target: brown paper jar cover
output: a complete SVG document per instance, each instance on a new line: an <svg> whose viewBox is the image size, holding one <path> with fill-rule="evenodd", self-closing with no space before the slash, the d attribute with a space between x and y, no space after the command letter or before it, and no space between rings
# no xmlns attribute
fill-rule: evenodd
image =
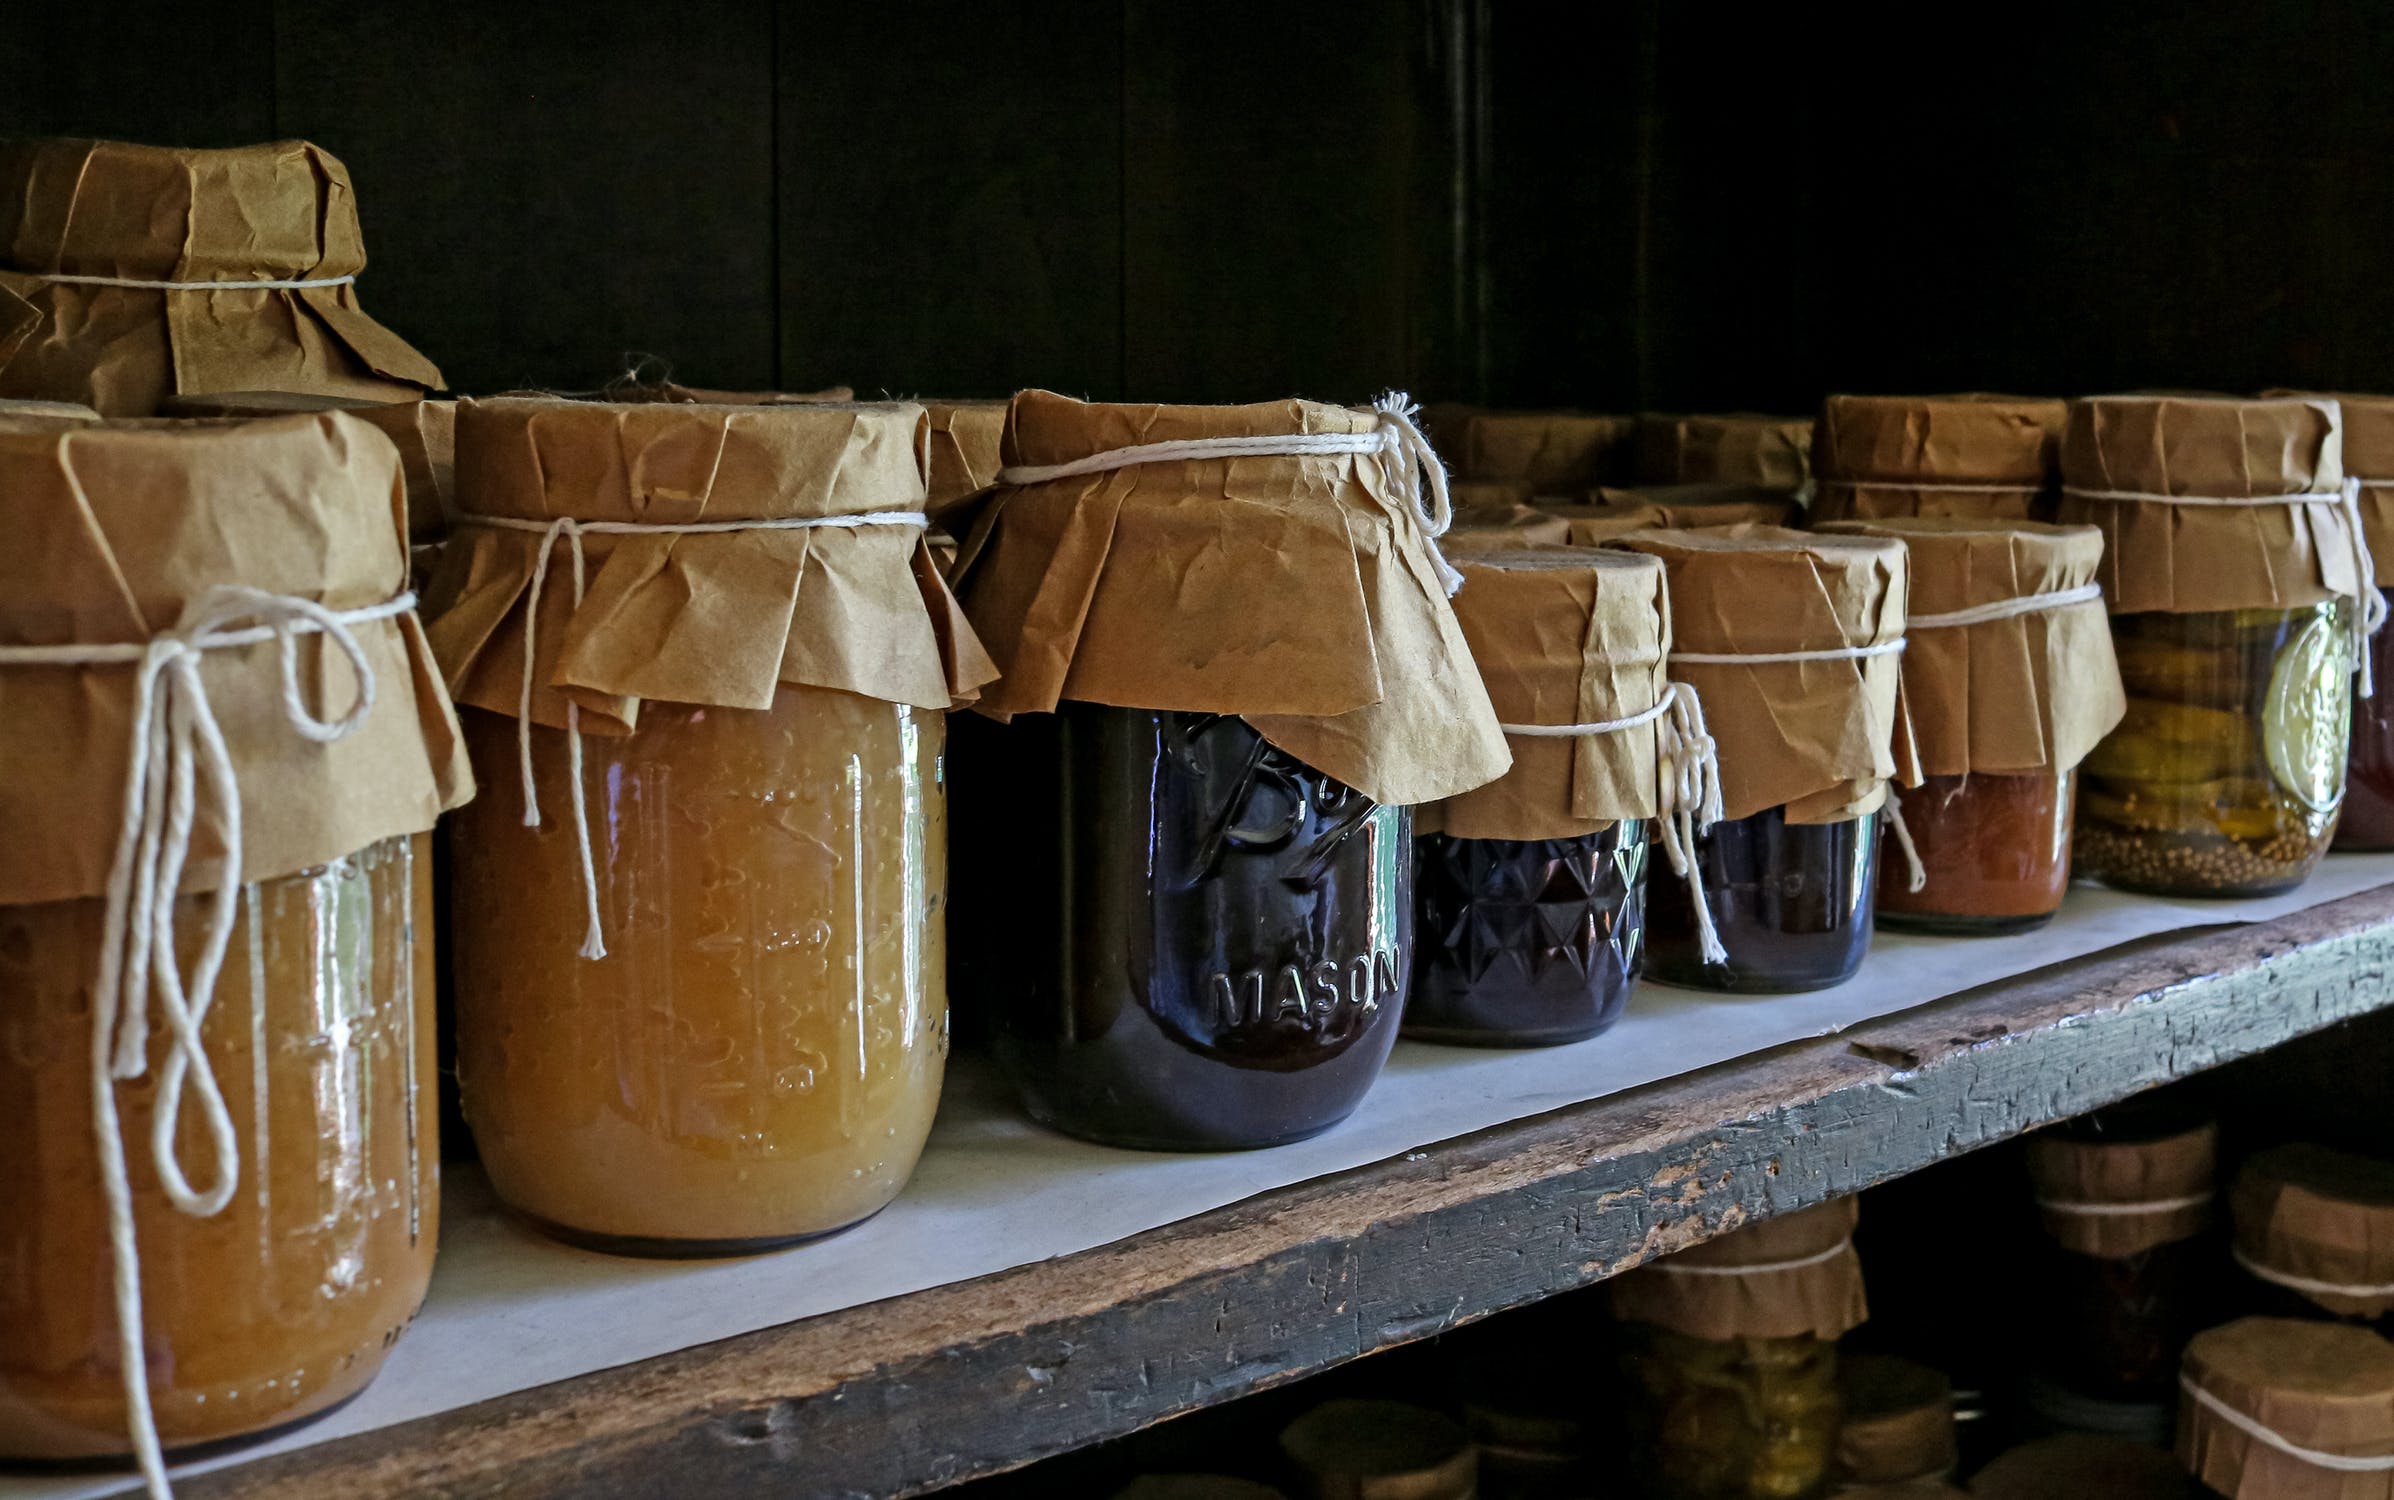
<svg viewBox="0 0 2394 1500"><path fill-rule="evenodd" d="M2394 396L2366 394L2316 393L2316 398L2337 402L2341 413L2344 471L2359 482L2358 502L2375 567L2374 583L2383 586L2394 583ZM2291 392L2269 392L2272 396L2306 394Z"/></svg>
<svg viewBox="0 0 2394 1500"><path fill-rule="evenodd" d="M1280 1435L1279 1449L1300 1477L1295 1492L1319 1500L1471 1500L1477 1480L1477 1454L1463 1428L1438 1411L1393 1401L1344 1398L1326 1401L1289 1424Z"/></svg>
<svg viewBox="0 0 2394 1500"><path fill-rule="evenodd" d="M1563 545L1571 542L1571 526L1566 519L1524 503L1479 501L1466 505L1457 487L1453 525L1440 544L1448 553L1478 549Z"/></svg>
<svg viewBox="0 0 2394 1500"><path fill-rule="evenodd" d="M2216 1169L2216 1128L2207 1123L2197 1128L2151 1139L2076 1140L2055 1129L2031 1136L2026 1151L2028 1172L2046 1232L2067 1251L2118 1261L2201 1233L2211 1221ZM2136 1213L2116 1212L2123 1205L2164 1204L2190 1197L2201 1201ZM2109 1213L2072 1213L2070 1206L2111 1208Z"/></svg>
<svg viewBox="0 0 2394 1500"><path fill-rule="evenodd" d="M1950 1475L1959 1459L1951 1382L1940 1371L1893 1356L1863 1354L1840 1358L1838 1376L1846 1407L1836 1449L1836 1471L1847 1486L1869 1486L1873 1495L1883 1486Z"/></svg>
<svg viewBox="0 0 2394 1500"><path fill-rule="evenodd" d="M2231 1193L2235 1252L2256 1270L2345 1287L2385 1289L2366 1293L2291 1289L2339 1316L2376 1318L2394 1309L2394 1163L2300 1141L2267 1149L2245 1159Z"/></svg>
<svg viewBox="0 0 2394 1500"><path fill-rule="evenodd" d="M1448 554L1466 580L1452 604L1501 723L1552 726L1625 719L1653 708L1667 691L1668 605L1660 560L1632 554L1570 549ZM1661 720L1632 729L1577 737L1509 736L1514 764L1504 775L1481 787L1423 807L1416 814L1416 832L1482 839L1545 840L1581 837L1626 818L1649 818L1657 813L1657 749Z"/></svg>
<svg viewBox="0 0 2394 1500"><path fill-rule="evenodd" d="M353 189L344 165L319 147L296 140L224 150L186 150L78 139L0 142L0 394L77 401L111 416L153 415L168 396L235 391L306 391L395 402L443 387L437 367L362 310L356 283L306 288L191 291L85 285L47 281L43 273L166 281L318 280L358 275L366 264Z"/></svg>
<svg viewBox="0 0 2394 1500"><path fill-rule="evenodd" d="M169 397L163 404L166 415L199 418L248 418L330 410L347 411L385 433L399 449L406 489L411 543L421 546L439 541L446 534L453 509L455 402L424 398L387 402L303 393L262 391Z"/></svg>
<svg viewBox="0 0 2394 1500"><path fill-rule="evenodd" d="M28 417L48 420L97 421L100 414L88 406L74 402L48 401L18 398L0 398L0 417Z"/></svg>
<svg viewBox="0 0 2394 1500"><path fill-rule="evenodd" d="M1396 459L1375 453L1219 458L1149 463L998 491L958 564L959 593L1003 675L978 706L995 717L1052 710L1065 699L1136 708L1239 715L1274 746L1383 804L1417 804L1486 784L1510 766L1510 754L1437 574L1422 523L1391 468ZM1094 404L1030 390L1015 397L1006 440L1008 465L1051 466L1141 444L1220 437L1374 433L1376 413L1295 400L1235 407Z"/></svg>
<svg viewBox="0 0 2394 1500"><path fill-rule="evenodd" d="M1695 482L1621 487L1605 485L1590 492L1590 504L1598 510L1643 511L1653 516L1655 526L1678 528L1741 524L1796 526L1805 511L1789 491L1733 482Z"/></svg>
<svg viewBox="0 0 2394 1500"><path fill-rule="evenodd" d="M0 626L0 645L34 646L144 642L176 624L187 605L217 585L234 584L305 598L337 611L380 605L406 590L398 459L390 444L351 416L334 413L238 423L0 421ZM243 883L290 874L400 835L422 832L473 791L454 716L415 615L351 626L377 684L373 706L356 732L324 744L295 733L283 707L278 649L272 642L204 651L199 670L241 786ZM0 905L103 896L116 849L136 673L124 664L0 669ZM339 717L358 688L344 656L321 636L299 636L303 690L319 715ZM183 890L213 890L225 880L220 826L203 798Z"/></svg>
<svg viewBox="0 0 2394 1500"><path fill-rule="evenodd" d="M1810 416L1783 416L1739 412L1711 414L1645 413L1636 418L1637 478L1642 485L1730 483L1791 492L1803 491L1809 483L1814 421Z"/></svg>
<svg viewBox="0 0 2394 1500"><path fill-rule="evenodd" d="M566 546L555 546L540 601L533 721L562 728L569 693L586 732L629 732L643 699L764 710L782 683L832 689L933 710L966 702L993 671L934 566L921 527L882 526L585 536L588 592L576 607ZM518 715L526 596L544 544L542 534L472 525L471 516L674 524L920 511L924 495L924 411L913 404L798 403L777 405L614 403L512 397L459 404L456 479L461 521L428 591L428 634L457 700L512 717Z"/></svg>
<svg viewBox="0 0 2394 1500"><path fill-rule="evenodd" d="M2056 519L2101 527L2106 544L2100 579L2113 614L2304 607L2359 593L2349 542L2338 504L2222 506L2099 500L2075 494L2076 490L2164 494L2228 499L2337 492L2344 482L2342 427L2337 402L2319 398L2243 399L2168 395L2118 395L2072 401L2062 445L2063 488Z"/></svg>
<svg viewBox="0 0 2394 1500"><path fill-rule="evenodd" d="M1512 481L1527 487L1527 498L1579 495L1595 485L1627 478L1636 421L1633 417L1572 411L1512 411L1444 408L1434 414L1429 430L1452 474L1469 481Z"/></svg>
<svg viewBox="0 0 2394 1500"><path fill-rule="evenodd" d="M1530 506L1536 498L1535 486L1526 481L1497 479L1473 479L1449 477L1450 498L1460 525L1467 514L1477 516L1492 512L1509 512L1517 508Z"/></svg>
<svg viewBox="0 0 2394 1500"><path fill-rule="evenodd" d="M1971 393L1939 396L1833 395L1826 400L1813 437L1814 520L1938 517L2029 519L2047 508L2058 472L2059 445L2068 405L2062 400Z"/></svg>
<svg viewBox="0 0 2394 1500"><path fill-rule="evenodd" d="M1724 818L1734 820L1782 806L1792 824L1848 821L1881 807L1890 778L1917 785L1921 772L1899 701L1900 651L1861 659L1747 664L1674 661L1673 677L1695 687L1718 747ZM1661 556L1666 564L1676 653L1744 655L1842 649L1893 643L1904 639L1909 568L1903 543L1885 538L1814 535L1777 528L1745 527L1635 531L1610 545Z"/></svg>
<svg viewBox="0 0 2394 1500"><path fill-rule="evenodd" d="M1981 1500L2201 1500L2176 1459L2167 1451L2125 1438L2072 1433L2032 1441L2001 1453L1971 1478L1967 1493Z"/></svg>
<svg viewBox="0 0 2394 1500"><path fill-rule="evenodd" d="M2394 1455L2394 1344L2364 1329L2324 1322L2252 1317L2207 1330L2191 1339L2182 1361L2184 1380L2296 1446L2337 1456L2365 1458ZM2276 1450L2239 1429L2190 1394L2179 1406L2177 1449L2181 1462L2209 1491L2232 1500L2385 1500L2394 1494L2394 1467L2370 1472L2339 1472Z"/></svg>
<svg viewBox="0 0 2394 1500"><path fill-rule="evenodd" d="M2092 584L2101 563L2102 535L2095 527L1941 518L1827 523L1822 532L1892 538L1907 544L1910 572L1908 646L1901 659L1902 700L1925 774L2064 772L2076 766L2123 717L2126 705L2106 610L2099 599L1971 625L1921 629L1923 618Z"/></svg>
<svg viewBox="0 0 2394 1500"><path fill-rule="evenodd" d="M1832 1341L1865 1321L1868 1315L1860 1260L1850 1243L1858 1217L1858 1199L1847 1197L1757 1223L1620 1275L1609 1284L1613 1314L1619 1319L1656 1325L1687 1336L1704 1339L1811 1337ZM1736 1274L1706 1274L1727 1268L1776 1266L1826 1255L1815 1263ZM1698 1267L1692 1275L1673 1268Z"/></svg>
<svg viewBox="0 0 2394 1500"><path fill-rule="evenodd" d="M965 530L975 503L989 492L1001 463L1002 441L1008 406L1004 400L945 401L923 400L928 417L928 474L926 511L934 522L957 534Z"/></svg>

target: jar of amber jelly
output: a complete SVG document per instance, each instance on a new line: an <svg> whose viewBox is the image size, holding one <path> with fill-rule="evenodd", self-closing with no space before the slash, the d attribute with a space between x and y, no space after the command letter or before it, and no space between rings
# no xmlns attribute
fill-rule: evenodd
<svg viewBox="0 0 2394 1500"><path fill-rule="evenodd" d="M959 994L985 1011L996 1052L1037 1120L1091 1140L1150 1149L1259 1148L1319 1133L1354 1110L1394 1043L1414 958L1410 805L1478 787L1506 769L1507 746L1446 600L1441 479L1401 400L1365 412L1296 401L1235 408L1101 405L1028 391L1014 398L992 510L957 572L966 611L1005 673L978 706L995 719L959 736L956 767Z"/></svg>
<svg viewBox="0 0 2394 1500"><path fill-rule="evenodd" d="M2108 622L2095 579L2103 537L2093 528L1938 518L1829 523L1824 531L1901 539L1909 550L1912 583L1902 668L1902 704L1926 780L1894 792L1897 843L1881 864L1877 914L1887 926L1969 935L2026 931L2045 924L2060 907L2069 881L2071 810L2077 763L2119 722L2123 704Z"/></svg>
<svg viewBox="0 0 2394 1500"><path fill-rule="evenodd" d="M1839 984L1859 967L1873 934L1880 811L1892 780L1918 781L1917 761L1897 705L1908 576L1904 543L1888 538L1815 535L1764 526L1634 532L1611 545L1660 557L1667 571L1673 621L1672 671L1699 695L1719 759L1721 821L1693 841L1697 880L1658 886L1649 909L1647 974L1668 983L1733 992L1794 992ZM1706 953L1708 923L1726 957Z"/></svg>
<svg viewBox="0 0 2394 1500"><path fill-rule="evenodd" d="M2080 872L2119 888L2173 896L2262 896L2299 886L2327 849L2343 800L2355 667L2368 697L2368 634L2376 622L2372 566L2358 509L2344 481L2340 411L2335 400L2114 396L2074 401L2064 441L2062 519L2098 524L2106 534L2103 580L2127 701L2124 719L2084 762L2074 845Z"/></svg>
<svg viewBox="0 0 2394 1500"><path fill-rule="evenodd" d="M453 825L459 1070L466 1112L495 1190L510 1205L564 1237L645 1254L731 1253L819 1235L856 1223L889 1203L908 1178L934 1116L945 1064L943 712L988 674L923 548L925 415L914 404L615 404L515 398L463 404L457 428L461 528L446 551L430 637L465 710L467 746L494 793Z"/></svg>
<svg viewBox="0 0 2394 1500"><path fill-rule="evenodd" d="M23 1148L0 1154L0 1461L135 1457L157 1489L167 1451L268 1432L330 1409L366 1386L424 1298L439 1218L427 829L471 791L451 713L411 611L397 452L355 418L329 414L219 423L0 421L0 634L0 1090L0 1135ZM178 838L177 786L190 788L189 840Z"/></svg>

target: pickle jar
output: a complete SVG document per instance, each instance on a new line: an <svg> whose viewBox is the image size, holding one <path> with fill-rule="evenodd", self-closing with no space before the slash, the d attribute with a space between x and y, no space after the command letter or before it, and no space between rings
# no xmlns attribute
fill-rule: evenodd
<svg viewBox="0 0 2394 1500"><path fill-rule="evenodd" d="M2241 1163L2232 1191L2233 1253L2242 1286L2235 1302L2246 1311L2274 1316L2330 1319L2382 1328L2394 1306L2394 1163L2313 1143L2295 1141L2255 1152Z"/></svg>
<svg viewBox="0 0 2394 1500"><path fill-rule="evenodd" d="M2049 519L2058 475L2058 452L2068 406L2062 400L1971 393L1924 396L1834 394L1825 400L1814 436L1813 465L1816 493L1811 509L1813 522L1947 518L1985 523Z"/></svg>
<svg viewBox="0 0 2394 1500"><path fill-rule="evenodd" d="M496 1193L560 1237L639 1254L733 1253L835 1232L885 1207L911 1174L936 1110L946 1056L944 710L988 674L923 548L924 412L914 404L639 404L509 398L462 405L457 429L461 528L444 552L432 641L465 709L466 742L492 794L451 826L460 1076L465 1110ZM598 528L581 535L538 518L563 516Z"/></svg>
<svg viewBox="0 0 2394 1500"><path fill-rule="evenodd" d="M393 502L400 462L388 443L351 417L328 414L246 423L69 423L0 417L0 524L17 543L0 557L0 860L0 1129L19 1149L0 1155L0 1461L139 1458L156 1486L156 1454L262 1434L330 1410L366 1386L420 1306L430 1278L439 1216L428 829L472 791L452 715L407 606L405 540ZM138 828L186 774L194 800L188 860L166 851L154 873L117 851L119 811ZM196 680L160 672L148 733L133 718L143 649L165 621L202 661ZM158 948L102 955L126 918L109 893L134 908L156 901L164 928ZM166 720L206 709L222 740L215 753L169 734ZM170 990L186 998L199 1045L179 1045ZM102 661L45 662L43 650L118 649ZM274 630L287 629L300 685L289 686ZM112 1237L110 1199L122 1190L131 1236ZM146 1386L146 1424L126 1384Z"/></svg>
<svg viewBox="0 0 2394 1500"><path fill-rule="evenodd" d="M2103 537L2096 527L1948 518L1828 523L1826 531L1900 539L1909 549L1911 589L1902 667L1902 706L1925 777L1919 785L1893 791L1901 837L1880 862L1878 918L1890 927L1969 936L2029 931L2048 922L2062 904L2070 876L2072 812L2078 762L2121 720L2123 697L2108 624L2096 583Z"/></svg>
<svg viewBox="0 0 2394 1500"><path fill-rule="evenodd" d="M1417 847L1414 970L1404 1033L1425 1041L1501 1045L1561 1043L1597 1035L1621 1016L1642 959L1649 848L1647 822L1660 808L1669 727L1655 711L1670 709L1665 663L1669 629L1661 563L1655 558L1587 550L1453 554L1466 583L1454 598L1454 609L1515 753L1512 769L1495 782L1419 810Z"/></svg>
<svg viewBox="0 0 2394 1500"><path fill-rule="evenodd" d="M1451 611L1419 503L1418 436L1401 410L1358 411L1294 401L1244 407L1116 406L1027 391L1014 398L993 507L957 573L966 611L1004 672L979 705L993 719L960 734L957 758L958 992L983 1012L992 1047L1036 1120L1103 1143L1155 1150L1274 1146L1328 1129L1356 1108L1394 1045L1414 963L1412 805L1483 785L1507 766L1505 741Z"/></svg>
<svg viewBox="0 0 2394 1500"><path fill-rule="evenodd" d="M2394 397L2345 394L2337 399L2344 426L2344 464L2352 482L2374 565L2373 590L2383 609L2389 582L2394 582ZM2332 845L2336 850L2394 851L2394 688L2388 688L2354 704L2346 793ZM2380 630L2368 644L2373 678L2378 683L2394 684L2394 633Z"/></svg>
<svg viewBox="0 0 2394 1500"><path fill-rule="evenodd" d="M2342 497L2339 408L2331 399L2252 400L2148 396L2074 401L2064 443L2063 519L2093 521L2107 534L2103 577L2127 699L2125 718L2084 762L2073 851L2081 873L2123 889L2170 896L2262 896L2299 886L2327 849L2343 799L2356 650L2360 644L2358 537Z"/></svg>
<svg viewBox="0 0 2394 1500"><path fill-rule="evenodd" d="M1669 984L1733 992L1783 993L1828 987L1851 977L1867 952L1875 920L1880 810L1892 779L1918 780L1917 763L1897 709L1907 581L1906 549L1895 539L1807 534L1762 526L1636 532L1611 544L1663 558L1672 602L1674 676L1695 691L1717 748L1722 819L1694 837L1694 880L1656 885L1649 907L1647 976ZM1697 913L1697 889L1726 958L1708 955Z"/></svg>
<svg viewBox="0 0 2394 1500"><path fill-rule="evenodd" d="M1857 1213L1850 1197L1762 1223L1624 1274L1611 1284L1613 1312L1623 1323L1630 1459L1649 1493L1681 1500L1804 1500L1830 1491L1844 1408L1838 1372L1838 1341L1867 1316L1860 1269L1850 1241Z"/></svg>

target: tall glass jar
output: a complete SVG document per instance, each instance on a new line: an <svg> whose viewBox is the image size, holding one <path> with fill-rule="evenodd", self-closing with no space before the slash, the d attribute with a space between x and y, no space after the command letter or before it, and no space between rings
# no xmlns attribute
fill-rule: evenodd
<svg viewBox="0 0 2394 1500"><path fill-rule="evenodd" d="M1888 927L1934 933L1990 935L2028 931L2045 925L2060 908L2069 883L2076 768L2067 771L2024 774L1969 773L1927 777L1919 788L1892 788L1925 877L1920 890L1913 891L1904 861L1883 862L1877 898L1878 916Z"/></svg>
<svg viewBox="0 0 2394 1500"><path fill-rule="evenodd" d="M1878 843L1877 814L1825 824L1790 824L1784 808L1774 808L1717 825L1696 839L1696 860L1706 901L1728 957L1722 962L1708 962L1700 952L1693 899L1684 882L1664 881L1654 890L1649 907L1647 973L1666 983L1732 992L1787 993L1830 987L1851 977L1860 966L1873 936Z"/></svg>
<svg viewBox="0 0 2394 1500"><path fill-rule="evenodd" d="M1348 1116L1377 1076L1397 1035L1413 956L1410 809L1382 806L1276 749L1237 717L1064 702L1051 714L1026 715L1001 728L976 724L957 840L959 866L1004 873L964 892L977 1002L987 1008L996 1051L1036 1119L1073 1135L1133 1148L1203 1150L1269 1146L1314 1135Z"/></svg>
<svg viewBox="0 0 2394 1500"><path fill-rule="evenodd" d="M1837 1342L1812 1336L1700 1338L1640 1322L1624 1327L1637 1454L1651 1493L1679 1500L1802 1500L1825 1493L1830 1482L1844 1404L1837 1378Z"/></svg>
<svg viewBox="0 0 2394 1500"><path fill-rule="evenodd" d="M2334 849L2361 852L2394 851L2394 630L2382 630L2369 642L2373 675L2380 687L2371 698L2354 701L2346 794L2333 842ZM2388 598L2386 590L2380 588L2380 599Z"/></svg>
<svg viewBox="0 0 2394 1500"><path fill-rule="evenodd" d="M226 967L201 1035L241 1147L239 1186L220 1213L194 1218L169 1204L141 1148L130 1151L151 1402L161 1443L170 1450L266 1432L329 1410L366 1386L420 1305L430 1278L439 1208L433 1089L433 955L427 834L387 838L341 860L242 887ZM94 898L0 908L0 1134L16 1148L0 1153L0 1458L56 1461L128 1452L107 1217L91 1120L91 994L105 903ZM149 1086L120 1089L123 1139L135 1149L151 1139L151 1106L171 1041L163 1025L151 1032ZM180 931L201 930L200 897L183 896Z"/></svg>
<svg viewBox="0 0 2394 1500"><path fill-rule="evenodd" d="M584 735L583 773L607 957L580 959L585 899L567 806L567 747L560 731L533 728L530 753L545 825L527 828L516 796L485 796L452 825L460 1070L466 1111L495 1189L509 1204L569 1238L645 1253L731 1253L826 1234L877 1213L907 1181L933 1120L946 1059L944 715L860 695L784 684L762 712L649 702L629 736ZM512 772L519 745L514 719L468 710L467 745L490 784Z"/></svg>
<svg viewBox="0 0 2394 1500"><path fill-rule="evenodd" d="M2129 697L2127 717L2086 761L2075 835L2079 872L2119 888L2170 896L2254 896L2290 890L2306 879L2328 847L2344 797L2351 696L2348 602L2332 600L2297 608L2119 615L2114 620L2118 660Z"/></svg>

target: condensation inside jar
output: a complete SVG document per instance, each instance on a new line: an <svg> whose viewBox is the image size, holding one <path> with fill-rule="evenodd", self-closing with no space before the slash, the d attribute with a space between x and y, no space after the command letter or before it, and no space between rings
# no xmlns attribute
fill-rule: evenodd
<svg viewBox="0 0 2394 1500"><path fill-rule="evenodd" d="M452 823L460 1077L467 1113L494 1187L509 1204L566 1236L649 1253L722 1253L831 1232L872 1215L896 1196L911 1173L936 1110L947 1053L944 913L946 881L945 715L846 693L783 685L769 711L644 703L635 734L584 737L584 779L607 956L583 960L584 890L572 829L565 735L536 726L531 750L543 824L523 826L516 720L466 709L467 744L485 792Z"/></svg>
<svg viewBox="0 0 2394 1500"><path fill-rule="evenodd" d="M235 1128L240 1178L229 1204L212 1218L188 1217L167 1201L150 1160L151 1106L168 1050L165 1028L152 1032L148 1073L117 1089L134 1202L150 1392L160 1439L169 1450L266 1432L330 1409L365 1386L420 1305L430 1276L439 1210L432 1037L433 964L427 834L389 839L326 866L246 885L202 1040ZM130 1452L111 1280L113 1266L92 1116L90 1005L104 909L97 898L0 908L0 1131L12 1147L0 1154L0 1458L51 1460ZM178 1139L196 1187L208 1183L206 1130L188 1094ZM186 895L177 925L189 963L205 924L197 897Z"/></svg>
<svg viewBox="0 0 2394 1500"><path fill-rule="evenodd" d="M1696 859L1706 900L1727 956L1726 962L1707 962L1700 951L1692 898L1684 881L1669 878L1654 884L1649 900L1647 975L1656 980L1686 987L1736 992L1783 993L1828 987L1849 978L1859 967L1873 937L1878 854L1877 814L1826 824L1790 824L1783 808L1771 808L1741 819L1721 822L1696 838Z"/></svg>
<svg viewBox="0 0 2394 1500"><path fill-rule="evenodd" d="M1963 935L2028 931L2049 921L2063 901L2069 881L2074 773L2039 773L2014 775L1983 773L1928 777L1919 788L1892 788L1925 877L1921 890L1910 889L1910 864L1892 849L1882 861L1877 900L1878 917L1886 926Z"/></svg>

